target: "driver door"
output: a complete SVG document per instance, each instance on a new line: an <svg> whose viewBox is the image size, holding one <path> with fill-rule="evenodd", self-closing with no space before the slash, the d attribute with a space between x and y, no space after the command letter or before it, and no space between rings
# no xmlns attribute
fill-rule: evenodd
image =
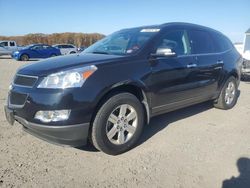
<svg viewBox="0 0 250 188"><path fill-rule="evenodd" d="M197 81L197 75L198 71L197 62L196 58L189 54L191 50L187 33L187 31L183 30L173 30L171 31L167 31L161 35L154 48L153 53L156 53L156 57L151 57L150 61L152 68L151 82L152 100L152 113L155 114L170 110L181 106L190 103L196 97L196 93L199 89L199 85ZM173 52L171 55L161 56L157 56L157 52L160 48L160 51L164 50Z"/></svg>

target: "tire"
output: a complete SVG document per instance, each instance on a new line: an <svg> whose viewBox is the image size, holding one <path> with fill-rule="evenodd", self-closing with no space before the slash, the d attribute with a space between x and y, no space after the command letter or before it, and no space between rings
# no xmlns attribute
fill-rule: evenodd
<svg viewBox="0 0 250 188"><path fill-rule="evenodd" d="M22 56L21 54L20 60L23 61L28 61L29 60L29 56L25 54L23 54Z"/></svg>
<svg viewBox="0 0 250 188"><path fill-rule="evenodd" d="M127 151L135 145L139 138L143 129L144 121L144 112L143 107L141 103L133 94L127 93L119 93L109 98L99 109L94 119L92 126L91 137L91 141L95 148L107 154L112 155L117 155Z"/></svg>
<svg viewBox="0 0 250 188"><path fill-rule="evenodd" d="M244 81L245 79L245 77L242 73L241 77L241 81Z"/></svg>
<svg viewBox="0 0 250 188"><path fill-rule="evenodd" d="M228 79L225 83L217 100L214 101L214 107L221 109L227 110L233 108L235 105L237 101L238 95L238 88L237 86L235 77L232 76L228 78Z"/></svg>
<svg viewBox="0 0 250 188"><path fill-rule="evenodd" d="M70 54L75 54L76 52L75 51L71 51Z"/></svg>

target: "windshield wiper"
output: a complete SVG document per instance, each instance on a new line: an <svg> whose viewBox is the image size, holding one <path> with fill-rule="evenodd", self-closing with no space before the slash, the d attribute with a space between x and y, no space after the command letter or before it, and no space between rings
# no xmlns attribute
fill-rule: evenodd
<svg viewBox="0 0 250 188"><path fill-rule="evenodd" d="M110 54L108 52L102 51L94 51L90 53L97 54Z"/></svg>

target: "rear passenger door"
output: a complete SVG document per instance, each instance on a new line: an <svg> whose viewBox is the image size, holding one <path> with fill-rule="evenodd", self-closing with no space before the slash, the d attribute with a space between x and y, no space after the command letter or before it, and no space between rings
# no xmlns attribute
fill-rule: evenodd
<svg viewBox="0 0 250 188"><path fill-rule="evenodd" d="M197 75L197 80L200 88L198 92L202 95L206 94L208 98L212 96L216 93L218 86L218 84L223 65L223 61L220 57L219 53L216 53L216 46L213 39L212 35L207 31L191 29L188 33L190 41L191 49L191 53L195 58L197 61L197 66L198 70Z"/></svg>
<svg viewBox="0 0 250 188"><path fill-rule="evenodd" d="M51 57L52 53L53 55L52 48L51 47L47 45L43 45L43 48L42 52L43 58L46 58Z"/></svg>
<svg viewBox="0 0 250 188"><path fill-rule="evenodd" d="M31 50L28 55L29 55L30 58L43 58L43 52L42 54L43 50L43 47L40 45L35 45L37 46L33 46L31 49Z"/></svg>

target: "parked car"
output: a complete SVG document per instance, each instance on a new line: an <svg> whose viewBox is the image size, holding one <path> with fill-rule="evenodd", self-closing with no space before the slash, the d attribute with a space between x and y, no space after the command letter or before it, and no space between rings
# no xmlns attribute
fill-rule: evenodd
<svg viewBox="0 0 250 188"><path fill-rule="evenodd" d="M60 50L61 54L64 55L71 54L75 54L77 51L77 49L74 45L70 44L57 44L52 46Z"/></svg>
<svg viewBox="0 0 250 188"><path fill-rule="evenodd" d="M203 26L183 23L169 23L165 24L121 30L97 42L78 55L52 58L20 68L15 76L9 92L8 104L5 108L6 119L12 124L16 121L20 122L26 131L46 140L65 145L77 146L86 144L89 138L97 149L112 155L120 154L132 148L138 140L142 132L144 124L149 123L151 117L198 103L206 101L212 101L215 107L226 110L231 108L236 104L238 87L240 78L240 66L242 58L228 38L219 32Z"/></svg>
<svg viewBox="0 0 250 188"><path fill-rule="evenodd" d="M243 58L242 70L241 74L242 72L242 80L244 80L250 76L250 27L245 33L244 41L241 47L240 52L241 53Z"/></svg>
<svg viewBox="0 0 250 188"><path fill-rule="evenodd" d="M30 59L38 59L51 57L61 55L61 54L60 50L51 46L44 44L34 44L27 46L28 47L22 49L18 51L16 51L12 54L12 58L15 58L16 60L27 61Z"/></svg>
<svg viewBox="0 0 250 188"><path fill-rule="evenodd" d="M15 51L22 49L24 47L17 46L17 43L14 41L10 41L4 40L6 41L0 41L0 56L3 55L10 55Z"/></svg>
<svg viewBox="0 0 250 188"><path fill-rule="evenodd" d="M243 61L241 73L242 80L244 80L250 76L250 50L248 50L244 52L243 55Z"/></svg>

